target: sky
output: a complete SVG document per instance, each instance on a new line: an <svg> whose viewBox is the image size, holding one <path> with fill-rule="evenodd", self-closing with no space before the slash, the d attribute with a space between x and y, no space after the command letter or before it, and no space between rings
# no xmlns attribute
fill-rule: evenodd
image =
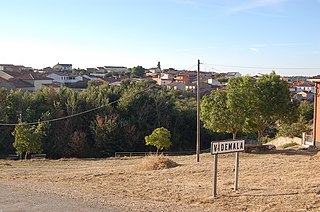
<svg viewBox="0 0 320 212"><path fill-rule="evenodd" d="M198 59L201 63L201 71L212 71L219 72L238 71L244 75L250 75L262 73L269 73L274 70L281 75L306 75L310 76L320 74L320 0L0 0L0 64L11 64L29 66L36 68L42 68L60 63L70 63L75 68L85 68L110 65L132 67L140 65L146 68L155 67L160 60L162 68L190 69L195 71Z"/></svg>

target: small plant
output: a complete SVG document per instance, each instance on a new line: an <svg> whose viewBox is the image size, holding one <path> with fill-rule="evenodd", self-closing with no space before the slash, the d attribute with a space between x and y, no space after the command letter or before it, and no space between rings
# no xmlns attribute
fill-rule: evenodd
<svg viewBox="0 0 320 212"><path fill-rule="evenodd" d="M146 145L151 145L156 147L157 149L157 153L158 155L158 151L163 149L167 149L170 147L171 143L170 139L171 137L170 131L163 127L159 128L157 128L153 131L151 135L145 137Z"/></svg>
<svg viewBox="0 0 320 212"><path fill-rule="evenodd" d="M285 149L299 145L295 142L289 142L291 143L287 143L281 146L283 147L281 148Z"/></svg>

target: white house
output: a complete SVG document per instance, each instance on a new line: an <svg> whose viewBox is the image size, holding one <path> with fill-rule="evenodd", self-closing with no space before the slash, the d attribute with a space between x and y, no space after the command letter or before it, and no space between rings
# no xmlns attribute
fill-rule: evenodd
<svg viewBox="0 0 320 212"><path fill-rule="evenodd" d="M147 70L153 74L161 73L161 69L157 67L158 68L150 68Z"/></svg>
<svg viewBox="0 0 320 212"><path fill-rule="evenodd" d="M299 86L296 86L295 90L297 93L303 91L310 92L314 93L315 91L315 87L311 85L303 85Z"/></svg>
<svg viewBox="0 0 320 212"><path fill-rule="evenodd" d="M72 69L72 64L58 64L60 63L56 64L57 65L53 66L53 69L60 71L71 71Z"/></svg>
<svg viewBox="0 0 320 212"><path fill-rule="evenodd" d="M128 68L127 67L119 66L104 66L105 70L109 72L124 72L128 71Z"/></svg>
<svg viewBox="0 0 320 212"><path fill-rule="evenodd" d="M174 75L173 74L165 73L161 73L161 79L166 80L171 80L171 82L174 78Z"/></svg>
<svg viewBox="0 0 320 212"><path fill-rule="evenodd" d="M174 80L172 79L164 79L161 77L162 78L159 77L155 77L157 78L153 78L151 79L157 82L155 83L161 86L166 86L172 82Z"/></svg>
<svg viewBox="0 0 320 212"><path fill-rule="evenodd" d="M193 83L189 84L186 85L186 90L192 92L196 92L196 89L197 85Z"/></svg>
<svg viewBox="0 0 320 212"><path fill-rule="evenodd" d="M186 85L182 82L172 82L168 84L167 87L170 88L175 89L173 90L178 90L185 91L186 89Z"/></svg>
<svg viewBox="0 0 320 212"><path fill-rule="evenodd" d="M27 75L24 75L24 76L19 79L21 79L28 83L33 84L34 88L35 91L42 87L42 86L52 84L53 82L53 80L39 73L32 72Z"/></svg>
<svg viewBox="0 0 320 212"><path fill-rule="evenodd" d="M221 83L217 80L211 78L209 79L208 80L208 84L213 85L220 85Z"/></svg>
<svg viewBox="0 0 320 212"><path fill-rule="evenodd" d="M225 76L227 78L234 78L241 77L241 74L238 72L227 72Z"/></svg>
<svg viewBox="0 0 320 212"><path fill-rule="evenodd" d="M58 72L54 72L56 73L51 73L47 75L47 77L53 79L53 82L56 82L64 84L69 83L76 83L80 81L83 81L83 77L81 76L73 75L73 74Z"/></svg>

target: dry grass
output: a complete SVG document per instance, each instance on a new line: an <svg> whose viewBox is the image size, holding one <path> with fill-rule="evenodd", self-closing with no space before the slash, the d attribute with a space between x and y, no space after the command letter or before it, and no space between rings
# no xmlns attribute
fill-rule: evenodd
<svg viewBox="0 0 320 212"><path fill-rule="evenodd" d="M290 149L299 148L299 145L295 142L291 142L289 143L285 143L284 145L280 146L280 149Z"/></svg>
<svg viewBox="0 0 320 212"><path fill-rule="evenodd" d="M314 155L309 158L312 160L320 160L320 151L318 151L317 154Z"/></svg>
<svg viewBox="0 0 320 212"><path fill-rule="evenodd" d="M138 170L143 171L160 170L172 168L179 166L179 164L178 164L172 160L163 156L164 155L152 155L145 157L141 164L138 168Z"/></svg>
<svg viewBox="0 0 320 212"><path fill-rule="evenodd" d="M195 156L184 156L166 157L180 165L174 168L157 170L143 169L137 169L137 167L149 167L146 165L140 165L153 158L141 158L112 159L86 160L75 159L30 161L10 161L0 160L0 184L13 186L27 190L33 190L43 193L53 193L63 196L80 199L93 204L109 205L118 208L122 211L250 211L320 211L320 166L319 153L315 156L316 152L296 151L278 151L271 154L240 154L239 181L239 192L233 192L234 169L234 154L219 155L218 174L218 197L213 201L209 201L212 192L213 160L212 156L208 154L202 154L198 164ZM162 159L157 158L155 163L163 165Z"/></svg>

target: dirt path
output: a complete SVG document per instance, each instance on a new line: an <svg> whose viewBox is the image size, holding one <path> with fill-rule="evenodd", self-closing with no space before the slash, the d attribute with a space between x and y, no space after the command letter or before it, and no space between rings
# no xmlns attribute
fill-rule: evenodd
<svg viewBox="0 0 320 212"><path fill-rule="evenodd" d="M105 211L115 212L120 211L113 208L100 206L101 205L89 205L80 201L76 199L71 199L64 196L51 194L46 194L28 190L29 191L24 191L18 188L6 185L0 184L0 212L23 211L35 211L39 212L55 211L67 211L71 212L92 211L100 212Z"/></svg>

